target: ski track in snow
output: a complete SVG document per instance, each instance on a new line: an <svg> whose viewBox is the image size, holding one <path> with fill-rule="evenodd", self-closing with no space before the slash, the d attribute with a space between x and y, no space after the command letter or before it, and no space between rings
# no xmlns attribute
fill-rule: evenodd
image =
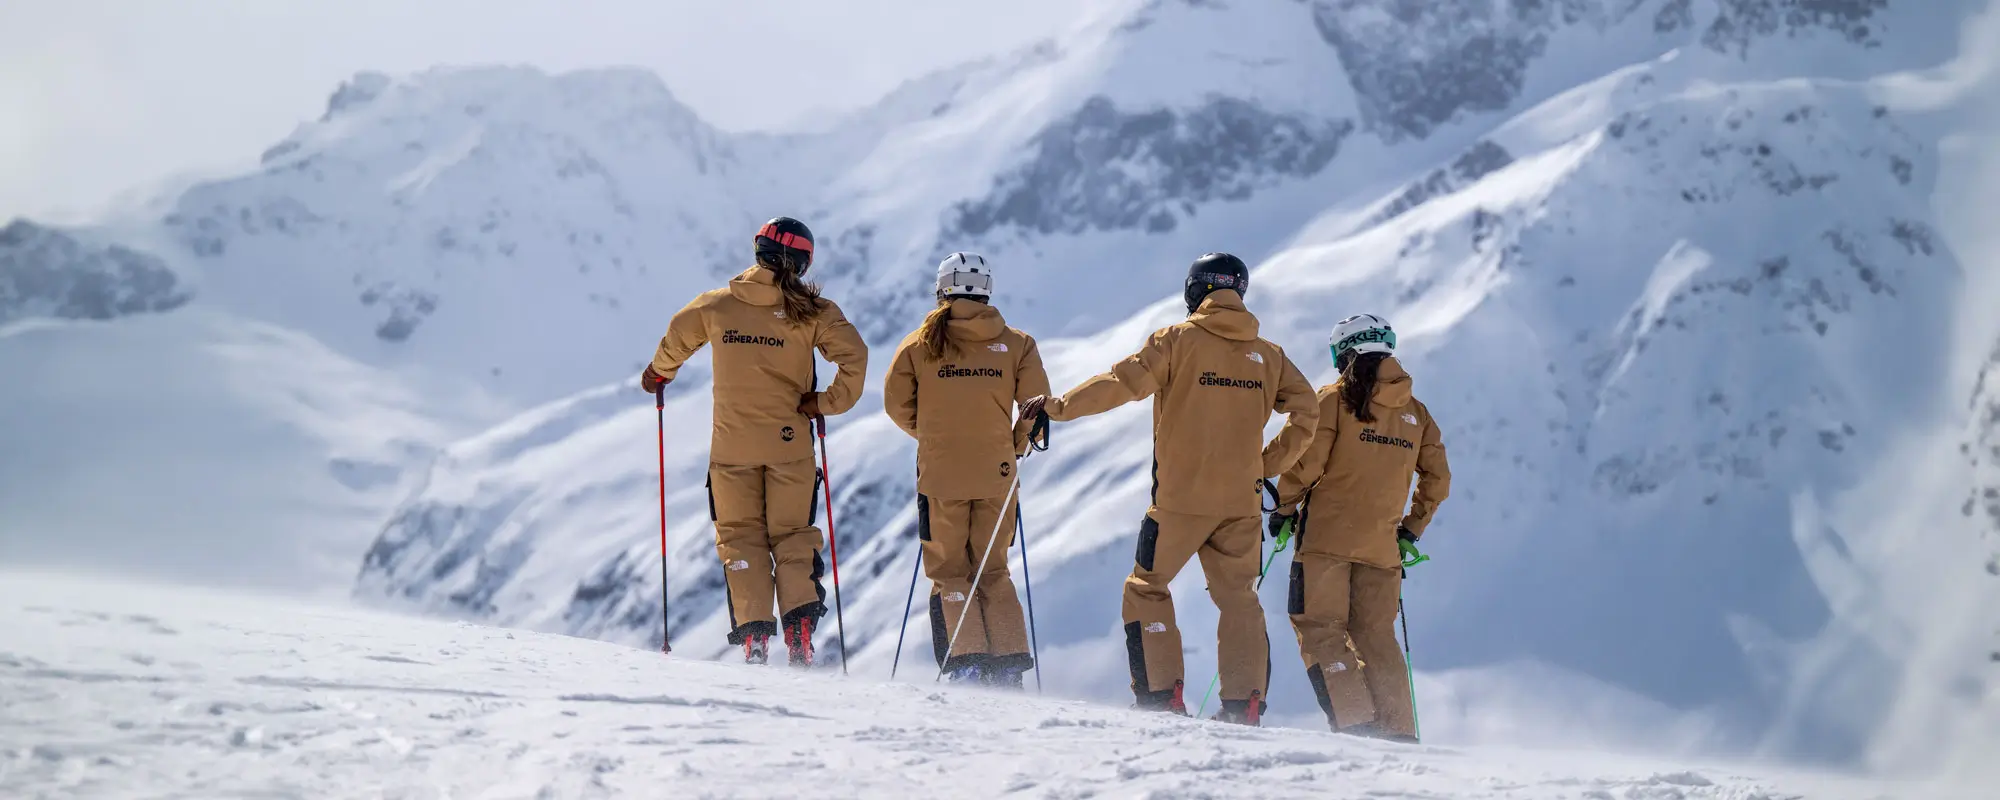
<svg viewBox="0 0 2000 800"><path fill-rule="evenodd" d="M1241 728L1090 704L931 686L686 660L593 640L278 602L221 592L16 573L0 578L0 796L13 798L294 796L327 797L1033 797L1257 797L1721 799L1957 797L1946 790L1750 768L1651 763L1623 757L1402 746L1300 730Z"/></svg>

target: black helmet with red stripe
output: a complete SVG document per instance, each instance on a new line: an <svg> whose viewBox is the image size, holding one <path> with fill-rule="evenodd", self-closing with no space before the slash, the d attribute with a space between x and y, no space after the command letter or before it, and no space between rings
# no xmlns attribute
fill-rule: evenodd
<svg viewBox="0 0 2000 800"><path fill-rule="evenodd" d="M800 221L787 217L777 217L764 224L754 238L756 260L759 265L774 269L786 269L802 277L807 272L812 262L813 248L813 238L810 229Z"/></svg>

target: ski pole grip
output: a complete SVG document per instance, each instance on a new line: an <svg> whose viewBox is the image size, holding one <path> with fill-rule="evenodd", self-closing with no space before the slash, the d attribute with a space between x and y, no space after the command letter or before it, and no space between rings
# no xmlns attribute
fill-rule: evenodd
<svg viewBox="0 0 2000 800"><path fill-rule="evenodd" d="M815 434L824 441L826 428L825 418L821 416L812 417L812 424L815 430Z"/></svg>
<svg viewBox="0 0 2000 800"><path fill-rule="evenodd" d="M1036 419L1030 430L1029 437L1030 446L1032 450L1046 451L1049 446L1051 426L1049 416L1045 410L1038 410Z"/></svg>
<svg viewBox="0 0 2000 800"><path fill-rule="evenodd" d="M656 410L664 409L664 392L665 384L661 384L654 392L656 400Z"/></svg>

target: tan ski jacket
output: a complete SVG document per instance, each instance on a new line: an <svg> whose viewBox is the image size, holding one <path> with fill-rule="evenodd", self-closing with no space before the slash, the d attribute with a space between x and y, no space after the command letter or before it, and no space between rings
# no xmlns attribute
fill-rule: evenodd
<svg viewBox="0 0 2000 800"><path fill-rule="evenodd" d="M714 397L711 460L719 464L745 466L784 464L813 457L809 419L797 411L803 395L814 390L816 376L812 352L815 348L839 369L817 400L822 415L842 414L857 402L866 370L867 348L858 332L829 299L815 319L801 323L786 318L774 274L761 267L752 267L731 280L727 287L703 293L674 315L653 359L651 371L670 381L687 359L705 344L713 344Z"/></svg>
<svg viewBox="0 0 2000 800"><path fill-rule="evenodd" d="M1049 399L1044 407L1052 420L1065 421L1106 411L1154 395L1153 505L1170 512L1225 517L1257 516L1261 511L1261 479L1283 473L1307 448L1320 410L1309 383L1278 346L1258 337L1258 323L1234 290L1218 290L1209 295L1186 321L1153 332L1142 349L1099 376L1087 380L1062 397ZM1274 410L1289 416L1280 433L1268 446L1263 443L1263 428Z"/></svg>
<svg viewBox="0 0 2000 800"><path fill-rule="evenodd" d="M891 419L917 439L918 491L925 496L945 500L996 499L1006 494L1033 421L1015 423L1014 404L1049 393L1049 382L1033 337L1007 326L996 307L960 298L951 303L945 332L957 350L934 360L916 331L905 338L898 348L884 384L884 405Z"/></svg>
<svg viewBox="0 0 2000 800"><path fill-rule="evenodd" d="M1450 472L1439 429L1426 407L1412 396L1412 378L1393 357L1381 361L1372 407L1375 422L1363 423L1339 401L1339 381L1319 390L1319 426L1305 455L1279 481L1280 513L1289 513L1305 499L1306 516L1298 544L1300 551L1388 569L1401 566L1395 531L1399 525L1421 537L1450 488ZM1412 474L1418 479L1413 497L1410 488Z"/></svg>

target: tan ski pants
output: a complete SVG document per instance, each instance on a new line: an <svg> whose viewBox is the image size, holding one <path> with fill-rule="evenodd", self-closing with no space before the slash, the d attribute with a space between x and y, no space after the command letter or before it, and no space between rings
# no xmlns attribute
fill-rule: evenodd
<svg viewBox="0 0 2000 800"><path fill-rule="evenodd" d="M1023 613L1008 567L1009 550L1015 533L1015 507L1009 502L1002 517L1002 498L970 500L946 500L919 495L918 529L926 575L934 582L929 601L935 657L942 668L955 669L971 664L1028 668L1033 665ZM975 593L971 584L983 556L986 564ZM991 539L991 554L985 554Z"/></svg>
<svg viewBox="0 0 2000 800"><path fill-rule="evenodd" d="M1134 570L1125 583L1122 607L1133 690L1145 706L1148 696L1171 691L1184 677L1182 639L1168 585L1191 558L1198 554L1211 597L1218 609L1220 696L1227 701L1266 696L1270 665L1269 645L1262 608L1254 587L1258 576L1262 532L1258 517L1218 517L1177 514L1150 507L1140 529Z"/></svg>
<svg viewBox="0 0 2000 800"><path fill-rule="evenodd" d="M716 549L724 570L726 596L731 618L730 643L740 645L749 634L776 635L778 625L772 609L774 594L785 623L801 617L816 619L825 613L821 530L815 527L818 479L812 458L765 467L710 464L708 482L711 515L717 531Z"/></svg>
<svg viewBox="0 0 2000 800"><path fill-rule="evenodd" d="M1414 736L1415 723L1405 662L1395 633L1401 578L1401 569L1387 569L1302 553L1293 559L1287 608L1297 637L1309 680L1334 731L1372 722L1387 734Z"/></svg>

